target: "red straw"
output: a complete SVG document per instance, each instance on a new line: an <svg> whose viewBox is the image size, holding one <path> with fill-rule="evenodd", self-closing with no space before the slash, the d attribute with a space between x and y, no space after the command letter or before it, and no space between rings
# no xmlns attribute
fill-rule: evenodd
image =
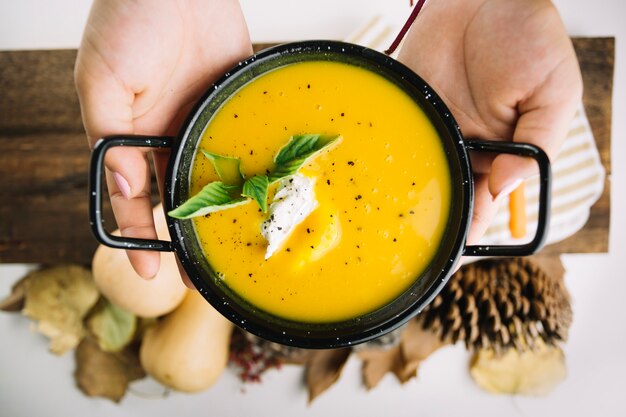
<svg viewBox="0 0 626 417"><path fill-rule="evenodd" d="M406 34L420 12L426 0L419 0L417 4L412 11L409 17L400 31L388 49L383 52L388 55L393 53L397 48Z"/></svg>

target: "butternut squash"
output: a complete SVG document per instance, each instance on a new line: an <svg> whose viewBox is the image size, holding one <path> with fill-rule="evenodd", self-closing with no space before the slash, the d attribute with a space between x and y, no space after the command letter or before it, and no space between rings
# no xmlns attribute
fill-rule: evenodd
<svg viewBox="0 0 626 417"><path fill-rule="evenodd" d="M139 316L148 318L164 315L175 309L182 301L187 291L186 287L182 282L175 257L173 253L161 253L161 259L160 270L154 278L150 280L142 279L133 269L124 250L110 248L101 244L95 253L92 263L92 270L96 286L104 296L116 305ZM168 239L167 225L161 204L157 205L153 211L157 233L160 239ZM112 233L119 236L119 230Z"/></svg>
<svg viewBox="0 0 626 417"><path fill-rule="evenodd" d="M196 291L188 290L185 298L179 307L145 333L140 350L140 362L146 372L161 383L176 390L187 392L195 392L204 390L211 386L220 376L228 361L230 337L233 325L218 312Z"/></svg>

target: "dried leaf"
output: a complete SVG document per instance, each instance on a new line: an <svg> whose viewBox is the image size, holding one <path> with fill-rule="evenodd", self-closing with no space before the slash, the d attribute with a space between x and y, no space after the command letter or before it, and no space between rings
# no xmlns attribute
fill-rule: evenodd
<svg viewBox="0 0 626 417"><path fill-rule="evenodd" d="M437 332L431 329L424 329L421 321L419 318L410 321L406 326L402 336L400 345L401 349L402 366L395 371L398 380L403 384L416 375L419 364L428 357L435 351L447 343L442 342Z"/></svg>
<svg viewBox="0 0 626 417"><path fill-rule="evenodd" d="M422 329L422 323L418 318L409 322L403 330L399 345L386 350L380 349L370 349L359 352L359 356L363 361L362 374L364 383L368 389L374 388L382 379L386 373L390 372L394 374L400 383L404 383L416 376L420 363L436 350L445 345L440 339L437 333L430 329Z"/></svg>
<svg viewBox="0 0 626 417"><path fill-rule="evenodd" d="M61 354L76 347L85 334L83 323L83 318L97 301L99 294L93 282L90 271L80 266L70 265L44 269L27 274L28 279L23 314L32 319L38 321L37 330L50 339L50 350L56 354Z"/></svg>
<svg viewBox="0 0 626 417"><path fill-rule="evenodd" d="M142 367L140 362L139 353L140 343L133 343L121 351L114 354L123 366L128 382L131 382L145 377L146 373Z"/></svg>
<svg viewBox="0 0 626 417"><path fill-rule="evenodd" d="M402 367L402 355L400 345L386 349L371 349L360 351L358 355L363 360L362 371L363 382L368 390L374 388L383 378L389 372L394 372Z"/></svg>
<svg viewBox="0 0 626 417"><path fill-rule="evenodd" d="M346 362L351 352L350 348L343 348L341 349L323 350L315 351L308 360L306 366L306 381L308 386L309 396L309 404L323 392L331 386L337 381Z"/></svg>
<svg viewBox="0 0 626 417"><path fill-rule="evenodd" d="M495 354L493 350L484 349L476 353L472 359L470 366L470 373L477 384L487 391L496 394L548 395L566 376L566 368L564 355L560 347L548 346L539 339L534 342L534 349L521 351L514 349L509 349L501 355Z"/></svg>
<svg viewBox="0 0 626 417"><path fill-rule="evenodd" d="M107 398L118 403L124 395L130 382L146 376L139 363L138 350L128 348L118 353L111 353L102 351L96 342L90 339L85 339L79 344L75 354L76 365L75 378L78 387L88 396L97 396Z"/></svg>
<svg viewBox="0 0 626 417"><path fill-rule="evenodd" d="M11 312L17 312L23 309L25 300L26 291L26 287L28 284L29 276L27 275L21 279L12 286L12 292L7 297L0 301L0 311Z"/></svg>
<svg viewBox="0 0 626 417"><path fill-rule="evenodd" d="M116 352L121 350L132 341L137 325L137 319L135 315L122 309L105 299L102 299L102 302L98 304L87 320L87 325L96 338L99 345L102 350L110 352Z"/></svg>

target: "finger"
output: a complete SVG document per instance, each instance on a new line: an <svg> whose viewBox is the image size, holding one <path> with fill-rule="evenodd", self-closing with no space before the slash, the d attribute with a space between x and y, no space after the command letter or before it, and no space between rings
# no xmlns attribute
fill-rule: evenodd
<svg viewBox="0 0 626 417"><path fill-rule="evenodd" d="M165 172L169 157L169 151L159 150L154 150L153 153L153 157L155 168L155 170L161 192L162 192L164 186L163 181L165 177ZM196 290L196 288L191 281L179 260L177 256L176 257L178 267L182 280L185 286L192 290ZM167 216L167 213L164 214Z"/></svg>
<svg viewBox="0 0 626 417"><path fill-rule="evenodd" d="M157 234L155 228L150 195L150 170L146 152L137 148L112 149L105 159L107 164L107 183L113 210L118 226L123 237L147 239L157 239ZM152 251L139 251L133 250L127 252L131 264L137 273L144 278L153 278L159 270L160 262L160 253Z"/></svg>
<svg viewBox="0 0 626 417"><path fill-rule="evenodd" d="M484 174L474 174L474 204L472 217L466 241L466 245L473 245L477 244L488 228L496 214L499 205L499 201L494 201L491 196L488 189L488 175ZM473 258L462 257L453 271L456 272L467 260Z"/></svg>
<svg viewBox="0 0 626 417"><path fill-rule="evenodd" d="M496 156L490 153L478 152L470 152L469 155L471 163L471 168L473 173L486 174L490 172L495 157Z"/></svg>
<svg viewBox="0 0 626 417"><path fill-rule="evenodd" d="M474 207L470 227L466 241L466 244L470 245L477 244L479 240L484 234L491 223L498 209L499 202L493 200L488 189L488 175L482 174L476 174L474 182Z"/></svg>
<svg viewBox="0 0 626 417"><path fill-rule="evenodd" d="M578 66L575 56L571 56L560 63L530 97L518 105L520 115L513 136L514 142L525 142L533 144L543 149L551 159L555 158L566 136L582 94L582 83ZM536 163L529 158L523 158L511 155L499 155L493 160L489 181L489 191L495 197L512 191L513 185L530 176L534 175L538 169Z"/></svg>
<svg viewBox="0 0 626 417"><path fill-rule="evenodd" d="M185 273L181 273L181 277L183 282L185 286L192 290L196 290L195 286L193 284L189 278Z"/></svg>
<svg viewBox="0 0 626 417"><path fill-rule="evenodd" d="M185 286L192 290L196 290L196 288L186 273L186 272L177 256L176 259L180 273L183 282Z"/></svg>
<svg viewBox="0 0 626 417"><path fill-rule="evenodd" d="M167 166L169 162L170 152L169 150L159 149L154 149L152 152L152 157L154 165L157 182L159 189L160 195L164 195L164 183L166 172Z"/></svg>

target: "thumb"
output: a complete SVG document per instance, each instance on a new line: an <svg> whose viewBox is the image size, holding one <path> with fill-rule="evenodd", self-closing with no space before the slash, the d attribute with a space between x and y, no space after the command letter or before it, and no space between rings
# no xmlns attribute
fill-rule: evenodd
<svg viewBox="0 0 626 417"><path fill-rule="evenodd" d="M578 100L572 99L548 105L535 107L529 110L520 105L522 111L515 128L513 141L529 143L537 146L545 152L552 161L555 157L567 135L568 129L576 111ZM494 158L490 169L488 189L494 199L508 195L525 179L538 174L538 166L532 158L506 154L500 154Z"/></svg>
<svg viewBox="0 0 626 417"><path fill-rule="evenodd" d="M527 157L505 154L501 154L494 158L488 180L488 188L493 200L498 200L509 195L517 188L521 185L524 180L538 173L538 167L534 160Z"/></svg>
<svg viewBox="0 0 626 417"><path fill-rule="evenodd" d="M135 94L117 77L103 60L100 54L96 53L88 45L79 49L74 70L74 80L79 99L83 123L91 146L100 138L108 135L133 133L133 105Z"/></svg>
<svg viewBox="0 0 626 417"><path fill-rule="evenodd" d="M537 85L529 95L517 104L518 117L513 136L513 141L533 144L544 150L550 159L555 158L565 138L582 96L582 80L575 55L570 46L564 59L549 72L541 83ZM490 172L489 183L489 190L494 198L510 193L522 180L538 172L538 168L533 159L504 154L496 157L493 161Z"/></svg>

